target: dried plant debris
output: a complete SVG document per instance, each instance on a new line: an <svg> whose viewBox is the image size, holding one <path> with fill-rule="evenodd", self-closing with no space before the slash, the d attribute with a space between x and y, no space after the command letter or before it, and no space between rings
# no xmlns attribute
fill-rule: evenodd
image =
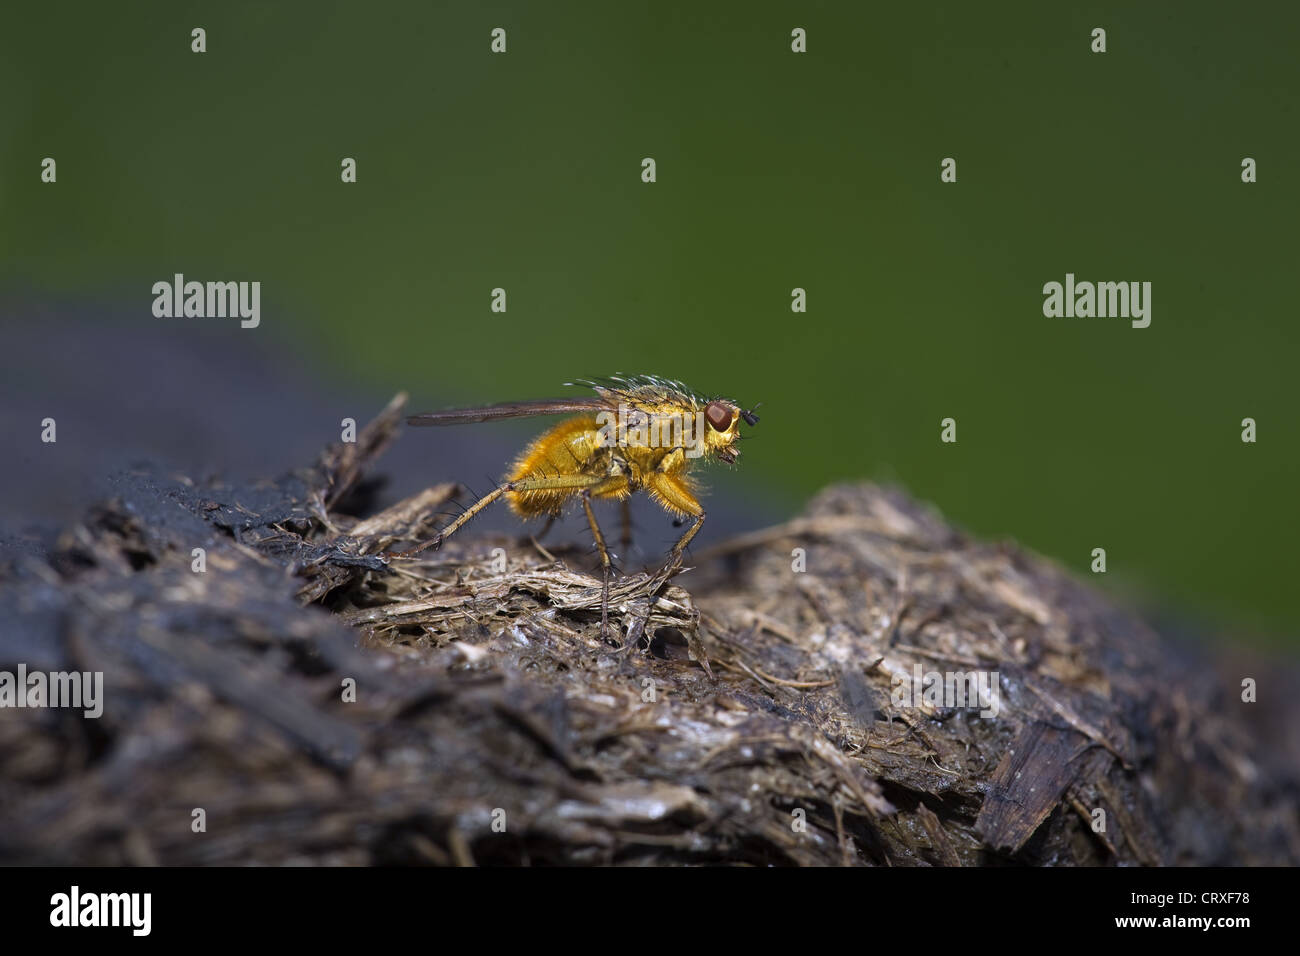
<svg viewBox="0 0 1300 956"><path fill-rule="evenodd" d="M0 859L7 863L636 864L874 865L1298 863L1296 773L1243 725L1231 685L1180 659L1157 636L1051 565L1012 548L972 542L902 495L867 486L828 488L796 520L695 554L689 578L633 571L616 580L610 601L618 642L600 640L601 580L588 544L466 534L408 560L385 553L426 539L455 506L457 487L443 483L377 513L369 505L364 475L398 431L401 395L350 444L330 448L314 466L276 481L238 489L146 474L122 475L119 496L92 512L45 559L15 553L3 568L0 670L103 672L103 716L49 707L0 710ZM993 675L966 703L898 695L920 673Z"/></svg>

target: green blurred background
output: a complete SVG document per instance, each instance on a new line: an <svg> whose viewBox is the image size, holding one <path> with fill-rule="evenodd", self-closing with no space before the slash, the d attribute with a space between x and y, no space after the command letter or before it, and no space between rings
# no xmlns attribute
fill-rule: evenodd
<svg viewBox="0 0 1300 956"><path fill-rule="evenodd" d="M574 376L656 371L764 408L743 469L767 509L790 513L826 482L863 477L898 482L979 536L1010 537L1086 572L1092 547L1106 547L1110 572L1096 581L1245 640L1295 640L1296 340L1297 74L1295 4L1112 3L1066 12L1054 4L471 3L26 5L7 11L0 41L0 291L127 303L148 317L152 282L172 276L262 281L262 330L295 342L325 376L452 402L550 396ZM1069 272L1081 279L1152 281L1153 325L1140 331L1117 319L1045 319L1041 287ZM58 159L58 185L39 183L42 157ZM790 313L791 288L808 290L808 314ZM489 53L491 28L507 29L508 53ZM940 419L957 419L958 444L940 443ZM358 183L340 183L341 158L357 158ZM490 289L507 289L508 313L489 312ZM940 183L940 159L957 159L958 183ZM1259 161L1259 183L1240 182L1244 156ZM791 53L790 30L807 29L809 53ZM1089 52L1094 26L1107 28L1108 53ZM1239 441L1245 416L1258 420L1258 444ZM659 181L641 183L640 160L655 157ZM208 52L190 52L192 27L206 28Z"/></svg>

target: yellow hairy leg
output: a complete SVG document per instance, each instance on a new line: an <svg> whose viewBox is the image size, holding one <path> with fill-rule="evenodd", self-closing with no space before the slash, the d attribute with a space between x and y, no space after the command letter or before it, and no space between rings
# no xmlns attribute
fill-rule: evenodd
<svg viewBox="0 0 1300 956"><path fill-rule="evenodd" d="M480 512L505 494L540 490L561 493L566 498L576 492L606 482L606 478L579 474L564 476L529 478L518 481L509 481L483 496L431 539L418 547L404 552L398 552L394 556L410 556L428 549L438 549L444 541L467 523Z"/></svg>
<svg viewBox="0 0 1300 956"><path fill-rule="evenodd" d="M684 474L679 472L659 471L648 476L645 485L652 498L669 512L681 516L689 516L696 519L673 547L666 567L673 567L680 561L683 553L704 522L706 513Z"/></svg>

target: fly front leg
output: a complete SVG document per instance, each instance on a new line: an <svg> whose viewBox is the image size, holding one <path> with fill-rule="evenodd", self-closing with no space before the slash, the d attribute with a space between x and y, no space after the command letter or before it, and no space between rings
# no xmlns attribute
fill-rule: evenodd
<svg viewBox="0 0 1300 956"><path fill-rule="evenodd" d="M692 517L694 521L670 551L668 561L662 573L667 575L680 564L684 551L698 532L706 517L706 512L684 479L678 475L664 472L656 472L649 477L646 484L655 500L672 513Z"/></svg>
<svg viewBox="0 0 1300 956"><path fill-rule="evenodd" d="M701 510L689 528L674 546L670 555L673 564L679 564L686 548L700 529L706 517L706 512Z"/></svg>
<svg viewBox="0 0 1300 956"><path fill-rule="evenodd" d="M686 548L701 528L706 516L706 512L702 508L691 525L674 546L669 555L668 568L675 569L680 565Z"/></svg>

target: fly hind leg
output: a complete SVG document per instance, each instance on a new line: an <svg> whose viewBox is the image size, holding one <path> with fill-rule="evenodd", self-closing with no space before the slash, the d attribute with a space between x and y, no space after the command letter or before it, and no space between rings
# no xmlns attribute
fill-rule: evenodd
<svg viewBox="0 0 1300 956"><path fill-rule="evenodd" d="M509 492L544 491L563 491L572 493L602 482L606 479L593 479L584 475L575 476L531 477L514 480L504 483L485 495L468 508L449 525L436 534L432 539L406 551L398 552L385 552L383 557L410 557L429 549L438 550L444 541L484 509Z"/></svg>
<svg viewBox="0 0 1300 956"><path fill-rule="evenodd" d="M403 551L389 551L384 553L384 558L403 557L412 557L426 550L438 550L444 541L448 537L488 506L494 502L511 489L508 483L498 487L482 497L458 516L450 525L440 531L427 541L413 548Z"/></svg>

